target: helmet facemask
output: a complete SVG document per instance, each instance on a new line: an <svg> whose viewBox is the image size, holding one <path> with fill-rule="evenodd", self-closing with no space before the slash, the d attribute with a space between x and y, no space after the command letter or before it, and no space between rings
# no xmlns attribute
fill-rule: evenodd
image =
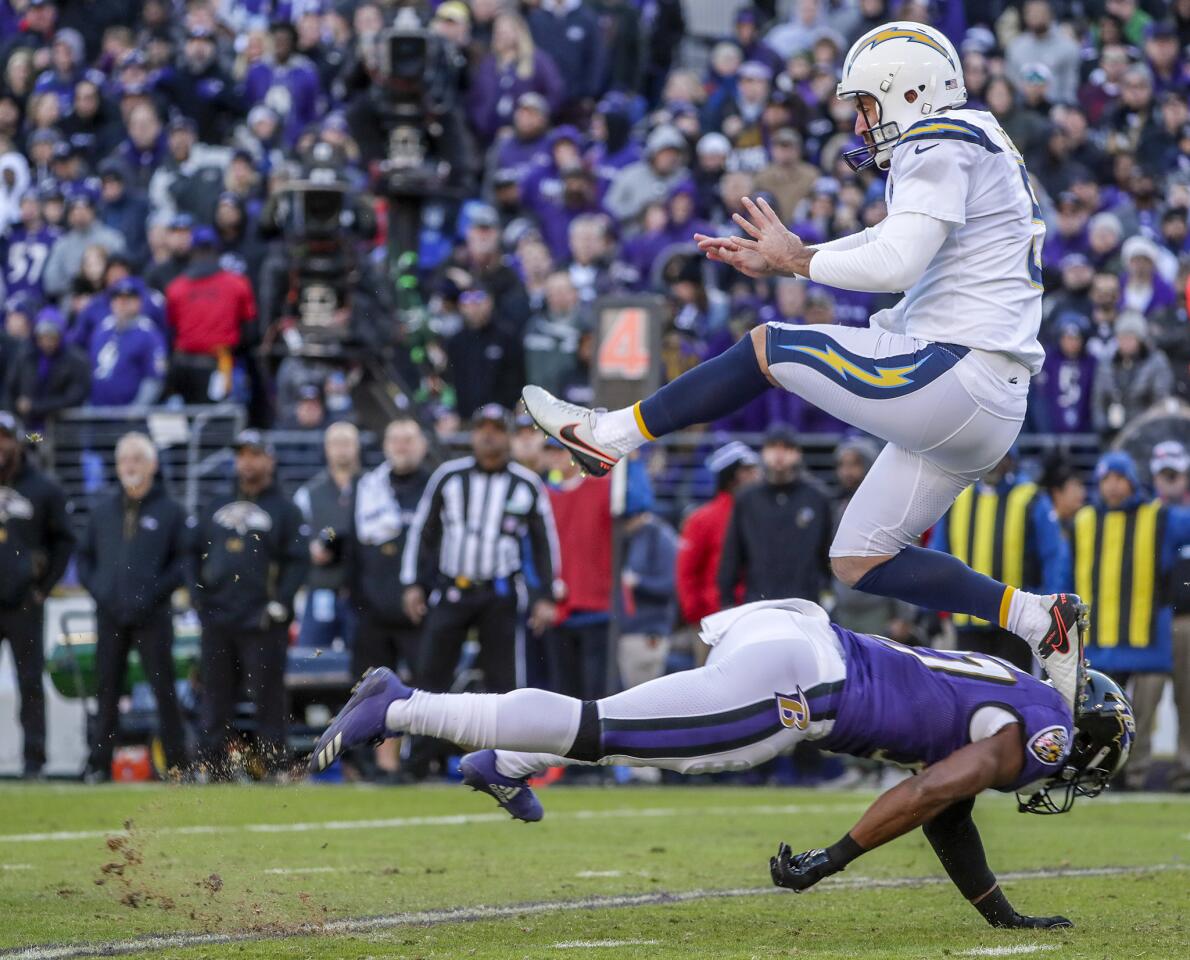
<svg viewBox="0 0 1190 960"><path fill-rule="evenodd" d="M1018 808L1022 813L1055 814L1067 812L1078 797L1095 797L1104 791L1112 778L1122 770L1128 759L1135 732L1135 721L1130 705L1118 685L1097 671L1088 671L1087 693L1082 697L1075 725L1075 734L1070 753L1059 773L1028 798L1018 794Z"/></svg>
<svg viewBox="0 0 1190 960"><path fill-rule="evenodd" d="M880 97L862 91L842 97L854 102L858 111L863 115L868 129L862 134L863 146L842 152L842 157L854 171L860 171L875 164L879 169L887 169L891 161L892 149L899 140L903 132L899 123L892 120L883 123L884 110ZM875 118L869 117L868 102L874 105Z"/></svg>
<svg viewBox="0 0 1190 960"><path fill-rule="evenodd" d="M1076 733L1076 742L1070 757L1059 775L1045 784L1036 792L1026 799L1018 795L1018 811L1043 815L1061 814L1069 811L1078 797L1091 798L1095 797L1104 792L1114 772L1098 765L1108 758L1108 747L1101 747L1094 756L1086 757L1085 738ZM1084 742L1084 749L1080 757L1080 741ZM1123 766L1122 760L1116 768Z"/></svg>

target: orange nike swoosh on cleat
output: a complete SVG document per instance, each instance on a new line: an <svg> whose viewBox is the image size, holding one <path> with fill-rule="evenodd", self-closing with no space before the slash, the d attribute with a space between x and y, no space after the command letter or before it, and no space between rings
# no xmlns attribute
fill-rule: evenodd
<svg viewBox="0 0 1190 960"><path fill-rule="evenodd" d="M1060 613L1056 618L1056 623L1059 635L1056 643L1051 639L1050 646L1053 651L1066 654L1069 650L1069 640L1067 630Z"/></svg>

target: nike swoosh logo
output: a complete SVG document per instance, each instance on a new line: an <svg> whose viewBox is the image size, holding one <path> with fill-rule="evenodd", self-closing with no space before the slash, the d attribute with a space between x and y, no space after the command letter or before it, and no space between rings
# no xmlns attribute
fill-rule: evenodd
<svg viewBox="0 0 1190 960"><path fill-rule="evenodd" d="M1057 630L1057 637L1051 634L1047 639L1048 644L1053 652L1064 654L1068 653L1070 649L1069 639L1066 626L1060 614L1056 618L1055 622Z"/></svg>
<svg viewBox="0 0 1190 960"><path fill-rule="evenodd" d="M576 436L574 430L574 425L567 425L559 430L559 438L568 444L594 455L603 467L610 470L616 461L607 454L585 442Z"/></svg>
<svg viewBox="0 0 1190 960"><path fill-rule="evenodd" d="M919 154L935 148L939 145L938 144L934 144L929 146L922 146L920 145L915 148L915 154Z"/></svg>

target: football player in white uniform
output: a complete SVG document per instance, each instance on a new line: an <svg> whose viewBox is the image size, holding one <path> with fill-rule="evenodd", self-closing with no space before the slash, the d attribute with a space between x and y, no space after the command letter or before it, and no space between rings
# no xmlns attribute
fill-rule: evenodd
<svg viewBox="0 0 1190 960"><path fill-rule="evenodd" d="M974 615L1014 632L1031 644L1072 710L1085 682L1081 639L1087 610L1078 597L1031 595L975 572L952 556L916 546L920 536L946 512L959 493L1001 459L1019 435L1030 380L1042 367L1043 352L1037 340L1042 296L1040 253L1045 230L1022 157L990 112L960 109L967 98L958 54L944 35L926 25L889 23L861 37L848 53L836 95L855 104L861 147L844 155L856 169L872 165L887 171L888 217L876 227L821 245L807 246L785 227L766 201L745 201L749 216L734 216L745 237L695 237L709 259L729 264L749 276L798 275L843 289L906 293L897 306L873 315L868 329L770 323L632 407L610 412L593 411L560 401L538 387L526 386L522 397L531 416L591 473L602 474L635 448L663 434L722 417L776 385L796 393L827 412L888 442L848 507L831 549L833 572L849 586L927 607Z"/></svg>

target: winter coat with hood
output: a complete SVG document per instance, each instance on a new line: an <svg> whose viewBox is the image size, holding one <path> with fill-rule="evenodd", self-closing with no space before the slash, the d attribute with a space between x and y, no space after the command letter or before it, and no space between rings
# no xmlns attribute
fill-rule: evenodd
<svg viewBox="0 0 1190 960"><path fill-rule="evenodd" d="M25 157L19 152L11 151L0 156L0 236L4 236L10 226L20 222L20 214L19 210L21 198L29 188L31 181L29 166Z"/></svg>
<svg viewBox="0 0 1190 960"><path fill-rule="evenodd" d="M1113 433L1142 414L1155 403L1171 395L1173 390L1173 373L1168 359L1162 351L1142 342L1140 350L1134 357L1126 357L1116 349L1096 370L1092 401L1094 426L1101 432Z"/></svg>

